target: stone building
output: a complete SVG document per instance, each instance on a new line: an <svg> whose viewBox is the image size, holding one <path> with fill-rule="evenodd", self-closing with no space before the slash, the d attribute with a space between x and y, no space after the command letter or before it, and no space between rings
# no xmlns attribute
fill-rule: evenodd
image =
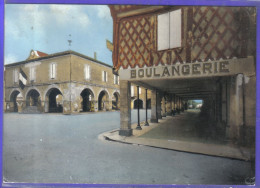
<svg viewBox="0 0 260 188"><path fill-rule="evenodd" d="M132 84L131 87L131 109L137 109L139 105L139 109L145 109L147 105L148 110L149 109L151 109L151 93L149 89L147 92L147 101L146 98L146 93L145 88L139 87L139 89L138 90L137 87L139 85ZM137 98L137 91L139 90L139 98Z"/></svg>
<svg viewBox="0 0 260 188"><path fill-rule="evenodd" d="M120 78L121 122L119 135L132 136L131 121L131 85L140 86L151 91L151 122L157 122L163 116L171 114L172 110L184 108L188 100L197 99L202 99L204 112L214 121L216 126L222 130L227 138L241 143L254 144L256 109L255 105L256 97L256 74L255 70L256 64L255 52L256 46L255 42L256 32L256 9L252 7L234 7L172 6L147 6L125 5L109 5L113 21L114 34L113 39L113 60L114 70L118 71Z"/></svg>
<svg viewBox="0 0 260 188"><path fill-rule="evenodd" d="M73 51L68 51L52 54L46 54L38 51L32 50L27 60L11 64L5 65L5 92L5 112L12 112L33 113L50 112L61 112L65 114L76 113L91 111L108 111L113 109L118 110L120 107L119 77L112 72L112 68L111 66L97 60Z"/></svg>

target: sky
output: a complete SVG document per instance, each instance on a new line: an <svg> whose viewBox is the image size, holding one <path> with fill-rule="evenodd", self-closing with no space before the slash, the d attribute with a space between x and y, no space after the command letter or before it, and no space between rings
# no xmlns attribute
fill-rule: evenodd
<svg viewBox="0 0 260 188"><path fill-rule="evenodd" d="M31 50L37 50L49 54L72 50L90 57L94 57L94 52L97 52L97 59L112 66L112 52L107 49L106 44L106 39L112 42L113 36L113 23L109 7L105 5L61 5L47 4L43 5L37 4L5 4L5 34L4 59L4 63L8 64L25 60L28 58ZM72 40L71 46L69 46L68 40Z"/></svg>

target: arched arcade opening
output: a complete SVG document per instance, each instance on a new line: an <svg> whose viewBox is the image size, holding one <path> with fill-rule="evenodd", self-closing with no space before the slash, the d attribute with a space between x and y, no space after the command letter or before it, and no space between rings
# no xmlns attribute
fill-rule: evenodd
<svg viewBox="0 0 260 188"><path fill-rule="evenodd" d="M10 97L11 105L8 106L9 109L8 110L12 112L18 112L17 99L17 97L21 96L21 93L17 90L16 90L12 92Z"/></svg>
<svg viewBox="0 0 260 188"><path fill-rule="evenodd" d="M99 111L104 110L102 111L106 110L106 108L108 104L109 100L109 96L107 92L108 91L102 90L104 91L101 91L98 97L98 109Z"/></svg>
<svg viewBox="0 0 260 188"><path fill-rule="evenodd" d="M120 106L120 97L118 92L115 92L112 97L112 109L115 110L119 110Z"/></svg>
<svg viewBox="0 0 260 188"><path fill-rule="evenodd" d="M92 91L89 89L87 88L83 90L80 95L81 95L82 100L81 104L82 112L85 112L94 111L94 102L93 104L94 95Z"/></svg>
<svg viewBox="0 0 260 188"><path fill-rule="evenodd" d="M51 113L56 112L56 113L59 112L63 112L63 96L60 90L56 88L52 88L47 92L46 96L47 102L48 100L48 105L47 112Z"/></svg>
<svg viewBox="0 0 260 188"><path fill-rule="evenodd" d="M26 106L39 106L41 101L40 100L40 94L37 90L33 89L32 89L27 93L26 100Z"/></svg>

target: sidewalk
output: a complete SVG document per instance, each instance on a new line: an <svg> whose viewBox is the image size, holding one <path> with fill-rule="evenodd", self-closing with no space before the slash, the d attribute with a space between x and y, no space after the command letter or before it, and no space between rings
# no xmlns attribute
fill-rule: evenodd
<svg viewBox="0 0 260 188"><path fill-rule="evenodd" d="M253 152L255 151L247 148L239 147L233 144L217 142L215 143L208 141L203 138L196 137L192 135L195 130L189 130L185 132L185 130L181 132L178 127L178 121L183 123L186 114L184 113L173 117L167 116L160 120L159 119L159 123L150 123L149 121L150 126L143 126L145 122L141 122L142 130L135 130L137 124L132 124L133 136L128 137L119 135L119 130L115 130L104 133L99 136L109 140L125 143L135 144L161 148L180 151L202 154L216 156L225 157L249 161ZM179 138L186 133L188 140L176 138L176 136L168 136L174 134L170 133L172 132L176 133L173 135L180 135ZM184 126L183 124L180 126Z"/></svg>

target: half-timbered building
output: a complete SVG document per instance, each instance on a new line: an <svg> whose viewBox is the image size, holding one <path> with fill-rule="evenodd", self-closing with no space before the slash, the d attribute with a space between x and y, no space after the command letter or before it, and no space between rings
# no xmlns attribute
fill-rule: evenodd
<svg viewBox="0 0 260 188"><path fill-rule="evenodd" d="M228 139L250 144L254 143L255 125L256 76L255 71L256 63L255 59L256 9L251 7L229 7L183 6L147 6L125 5L109 5L113 19L113 59L114 71L118 72L120 77L121 124L119 134L126 136L132 135L131 122L131 85L136 85L148 89L151 93L151 122L157 122L163 114L170 115L173 110L183 108L187 101L193 99L201 99L209 117L216 122L214 126L219 127Z"/></svg>

